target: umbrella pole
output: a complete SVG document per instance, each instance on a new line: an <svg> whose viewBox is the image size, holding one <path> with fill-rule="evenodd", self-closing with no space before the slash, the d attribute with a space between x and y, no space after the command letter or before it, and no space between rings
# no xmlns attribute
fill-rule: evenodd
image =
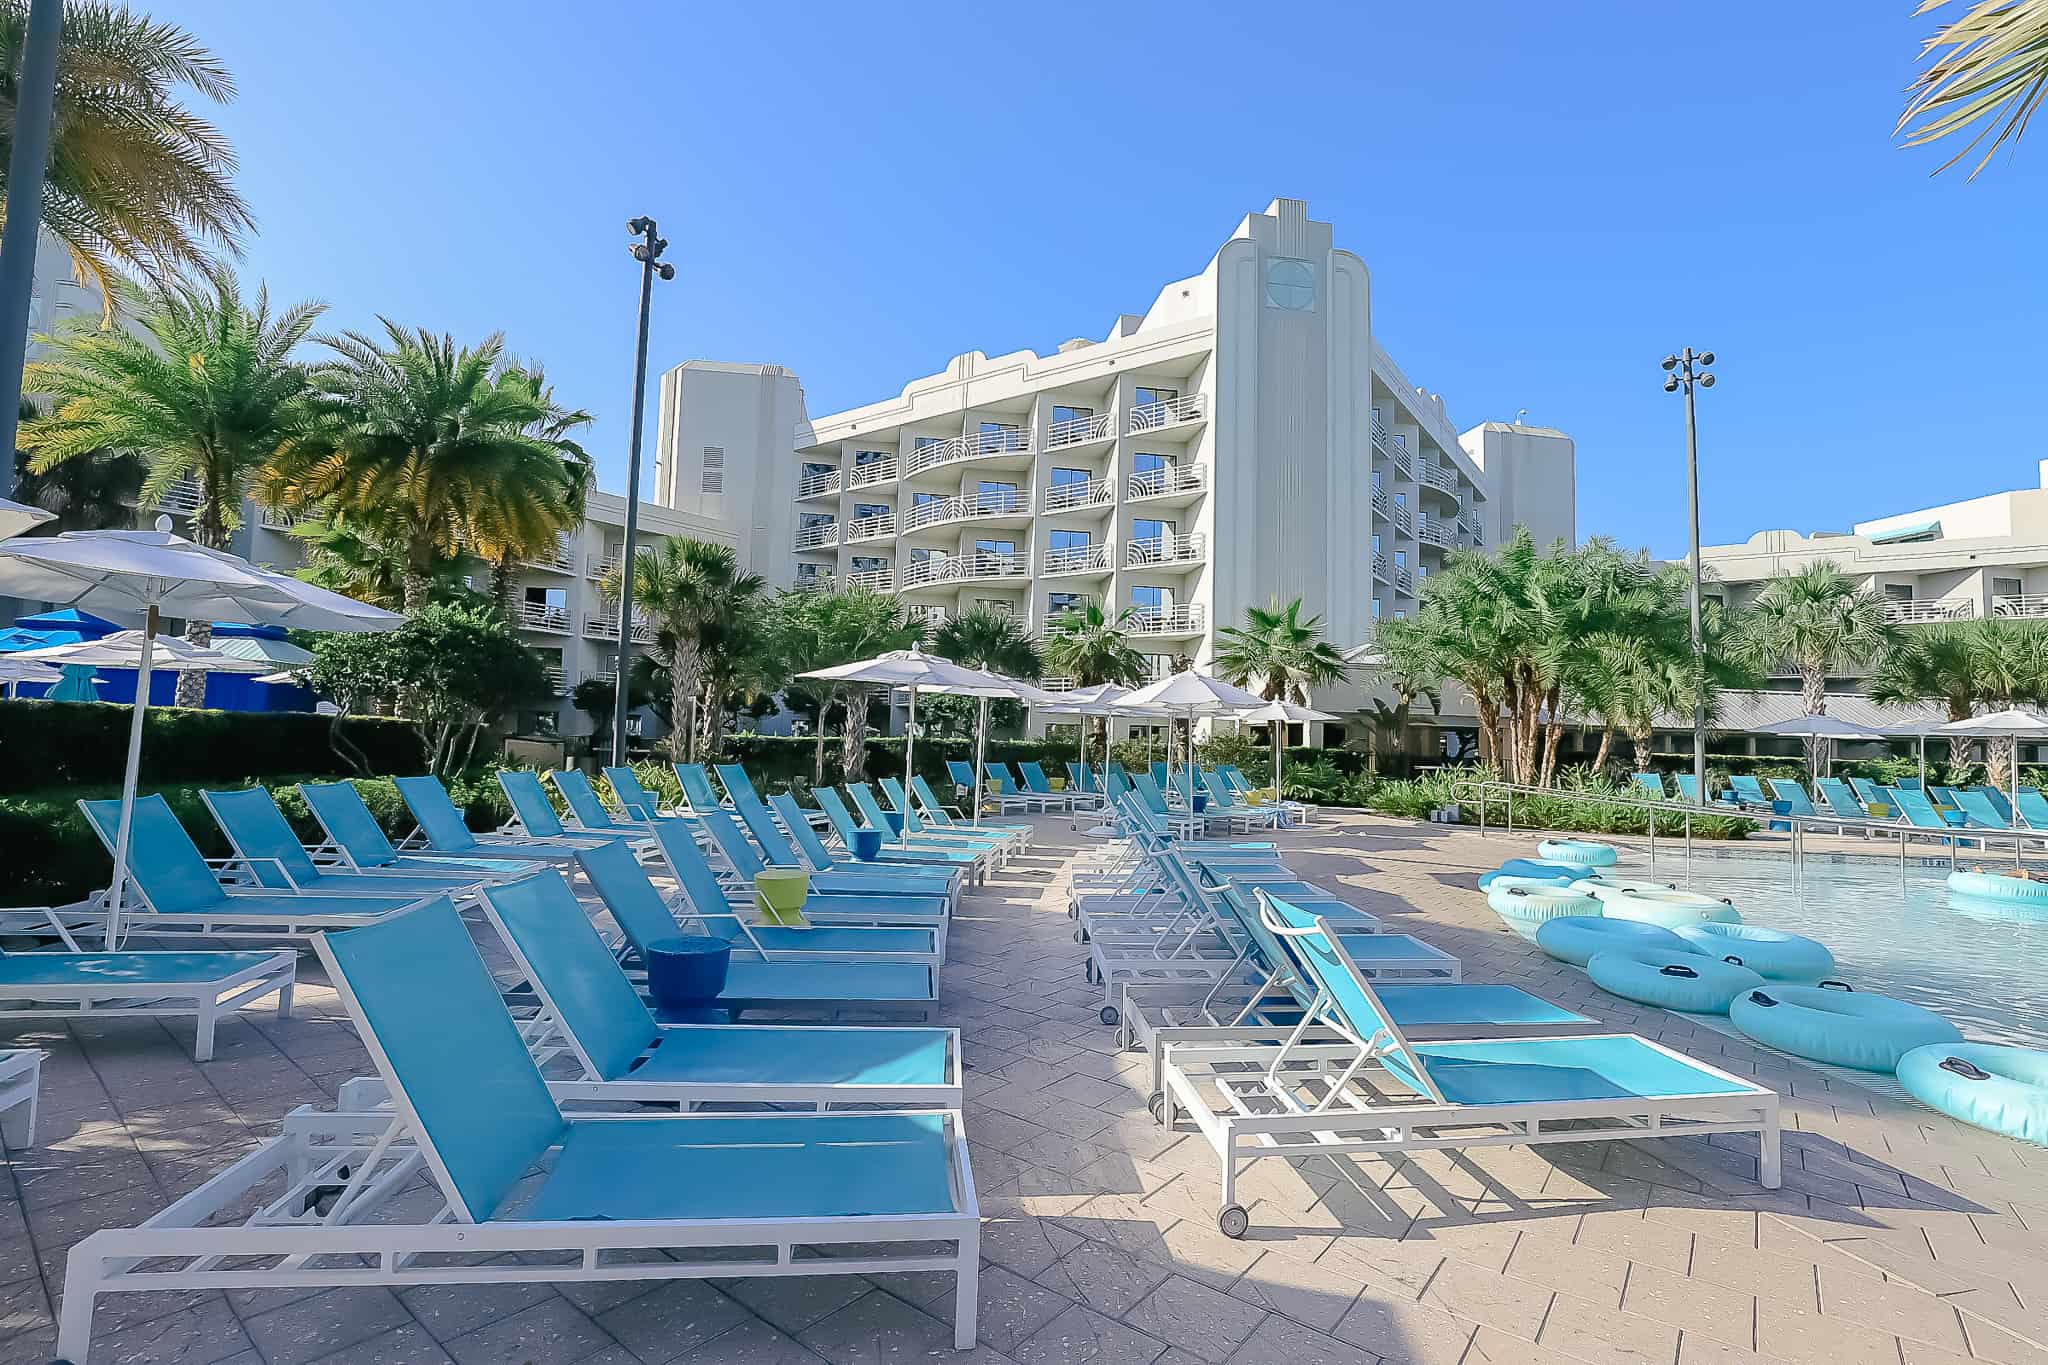
<svg viewBox="0 0 2048 1365"><path fill-rule="evenodd" d="M914 759L918 689L914 684L909 687L909 704L906 731L905 784L915 774ZM900 845L907 846L909 830L907 811L899 838Z"/></svg>
<svg viewBox="0 0 2048 1365"><path fill-rule="evenodd" d="M1925 744L1926 736L1923 734L1918 737L1919 743L1919 773L1922 791L1925 791L1927 774L1926 761L1926 751Z"/></svg>
<svg viewBox="0 0 2048 1365"><path fill-rule="evenodd" d="M121 807L114 853L114 869L107 910L105 947L111 952L118 944L118 924L128 872L133 810L139 778L139 759L150 687L154 640L159 626L159 609L152 604L147 610L141 653L138 663L136 695L131 710L131 720L123 782Z"/></svg>
<svg viewBox="0 0 2048 1365"><path fill-rule="evenodd" d="M1281 733L1281 722L1276 721L1274 728L1274 797L1276 804L1283 799L1284 749L1283 737Z"/></svg>
<svg viewBox="0 0 2048 1365"><path fill-rule="evenodd" d="M979 721L976 734L975 781L972 797L972 824L978 826L981 822L985 759L985 741L988 723L989 699L985 696L979 698Z"/></svg>

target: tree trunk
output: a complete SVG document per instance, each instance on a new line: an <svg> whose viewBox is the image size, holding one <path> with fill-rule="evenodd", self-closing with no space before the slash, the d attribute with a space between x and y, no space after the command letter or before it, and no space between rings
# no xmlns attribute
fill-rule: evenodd
<svg viewBox="0 0 2048 1365"><path fill-rule="evenodd" d="M1546 699L1550 717L1545 729L1540 784L1547 788L1555 784L1558 751L1564 727L1560 712L1561 706L1560 689L1554 685L1549 691Z"/></svg>
<svg viewBox="0 0 2048 1365"><path fill-rule="evenodd" d="M1594 770L1596 774L1604 774L1610 761L1612 747L1615 734L1615 728L1611 723L1603 726L1600 742L1594 760Z"/></svg>
<svg viewBox="0 0 2048 1365"><path fill-rule="evenodd" d="M200 708L204 706L207 673L199 671L187 671L177 674L175 705L187 708ZM192 619L187 622L184 637L193 646L204 648L210 646L213 637L212 622L200 619Z"/></svg>
<svg viewBox="0 0 2048 1365"><path fill-rule="evenodd" d="M1629 733L1635 756L1635 770L1641 772L1650 771L1653 760L1653 745L1654 731L1651 725L1631 725Z"/></svg>
<svg viewBox="0 0 2048 1365"><path fill-rule="evenodd" d="M826 741L825 718L828 703L821 701L819 708L814 744L814 769L813 788L825 786Z"/></svg>
<svg viewBox="0 0 2048 1365"><path fill-rule="evenodd" d="M2017 749L2017 738L2008 734L1986 737L1985 745L1987 785L2000 792L2006 792L2011 789Z"/></svg>
<svg viewBox="0 0 2048 1365"><path fill-rule="evenodd" d="M403 610L406 615L416 614L429 603L430 575L409 566L403 578Z"/></svg>
<svg viewBox="0 0 2048 1365"><path fill-rule="evenodd" d="M1800 665L1802 702L1808 715L1825 714L1827 701L1825 660L1805 660ZM1826 741L1817 737L1808 737L1802 743L1810 771L1820 772L1821 757Z"/></svg>
<svg viewBox="0 0 2048 1365"><path fill-rule="evenodd" d="M865 780L865 743L867 732L867 696L864 688L849 688L846 692L846 716L842 734L842 777L845 782L857 782Z"/></svg>
<svg viewBox="0 0 2048 1365"><path fill-rule="evenodd" d="M491 596L508 622L513 620L515 604L513 594L516 585L513 576L514 565L511 557L506 555L497 560L491 567Z"/></svg>
<svg viewBox="0 0 2048 1365"><path fill-rule="evenodd" d="M671 760L678 762L693 762L699 665L699 658L695 646L679 638L672 651L670 669L671 681L670 730L668 744Z"/></svg>

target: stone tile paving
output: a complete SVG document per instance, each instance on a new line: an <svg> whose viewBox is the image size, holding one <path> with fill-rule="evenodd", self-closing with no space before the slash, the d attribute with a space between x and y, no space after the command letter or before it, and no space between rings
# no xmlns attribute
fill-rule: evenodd
<svg viewBox="0 0 2048 1365"><path fill-rule="evenodd" d="M1144 1067L1100 1024L1064 911L1067 862L1078 840L1060 821L1041 821L1041 856L1015 865L967 902L952 937L943 1019L962 1028L968 1062L967 1123L984 1214L981 1346L952 1351L948 1277L919 1275L696 1283L287 1291L113 1297L99 1309L96 1362L463 1362L880 1365L928 1359L991 1365L1372 1365L1376 1362L1763 1365L1773 1362L2048 1365L2048 1155L1818 1073L1677 1016L1616 1001L1498 927L1471 878L1532 840L1341 814L1284 838L1293 866L1386 920L1461 956L1468 981L1506 981L1773 1085L1785 1097L1785 1188L1768 1194L1755 1184L1755 1142L1737 1137L1424 1154L1411 1158L1255 1163L1241 1184L1253 1227L1242 1242L1216 1232L1215 1162L1197 1135L1163 1132L1145 1115ZM333 995L315 978L291 1022L252 1012L222 1027L217 1060L194 1065L183 1029L144 1022L16 1029L7 1039L46 1050L41 1147L9 1155L0 1187L0 1364L48 1361L66 1248L93 1229L142 1219L250 1147L296 1104L323 1105L368 1063Z"/></svg>

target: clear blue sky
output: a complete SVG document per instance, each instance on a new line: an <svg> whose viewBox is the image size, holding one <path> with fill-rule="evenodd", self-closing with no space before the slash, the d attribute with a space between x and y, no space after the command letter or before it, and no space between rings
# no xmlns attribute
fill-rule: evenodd
<svg viewBox="0 0 2048 1365"><path fill-rule="evenodd" d="M1660 356L1688 343L1720 353L1720 386L1703 397L1705 534L1719 543L1771 526L1820 527L2033 482L2044 439L2048 129L1977 180L1928 176L1938 156L1895 150L1889 136L1926 24L1907 1L1658 5L1422 4L1236 5L642 5L594 5L138 0L190 28L232 65L242 93L218 118L242 152L242 185L261 222L245 262L281 299L324 298L334 325L365 326L379 313L472 339L502 328L516 354L542 359L562 396L599 414L592 442L607 487L623 484L636 278L622 225L638 211L660 218L679 277L659 290L650 367L697 357L782 363L801 376L814 414L886 396L963 350L1045 349L1146 307L1162 283L1198 270L1243 214L1279 195L1303 198L1374 271L1376 332L1414 379L1445 394L1460 426L1528 413L1578 438L1580 529L1682 554L1685 536L1681 404L1661 391Z"/></svg>

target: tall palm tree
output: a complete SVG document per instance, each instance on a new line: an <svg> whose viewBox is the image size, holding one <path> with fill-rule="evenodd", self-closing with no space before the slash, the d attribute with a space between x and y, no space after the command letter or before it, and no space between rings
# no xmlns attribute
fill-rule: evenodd
<svg viewBox="0 0 2048 1365"><path fill-rule="evenodd" d="M1147 681L1148 667L1144 656L1129 643L1128 632L1137 612L1128 607L1111 616L1099 601L1087 600L1049 619L1042 661L1047 672L1071 678L1079 689L1108 684L1133 688ZM1109 720L1105 717L1096 717L1097 737L1107 749Z"/></svg>
<svg viewBox="0 0 2048 1365"><path fill-rule="evenodd" d="M1867 694L1880 703L1934 702L1943 706L1950 721L1960 721L1978 713L2048 703L2048 622L1992 618L1962 622L1936 623L1906 631L1900 643L1885 656L1866 683ZM2008 786L2017 743L2011 736L1986 738L1987 776L1994 786ZM1961 738L1950 741L1951 763L1958 762L1971 741Z"/></svg>
<svg viewBox="0 0 2048 1365"><path fill-rule="evenodd" d="M777 631L782 634L788 657L806 671L836 666L919 645L925 636L924 623L910 617L904 604L894 596L859 587L838 590L788 593L777 601ZM829 686L819 708L814 761L814 786L825 782L825 716L832 700L844 704L845 719L842 734L842 770L849 781L864 777L869 687L855 683Z"/></svg>
<svg viewBox="0 0 2048 1365"><path fill-rule="evenodd" d="M394 611L403 609L405 556L373 515L328 511L305 516L291 525L290 534L301 542L305 563L297 573L308 582ZM470 593L463 580L465 560L459 555L438 561L430 572L430 597L440 599Z"/></svg>
<svg viewBox="0 0 2048 1365"><path fill-rule="evenodd" d="M1903 146L1920 146L1976 129L1965 145L1935 170L1938 175L1991 138L1969 176L1973 181L2002 145L2021 136L2048 92L2048 0L1975 0L1966 12L1944 25L1923 43L1922 58L1932 58L1914 81L1896 131L1906 133ZM1915 14L1927 14L1953 0L1923 0Z"/></svg>
<svg viewBox="0 0 2048 1365"><path fill-rule="evenodd" d="M557 496L539 501L508 499L487 500L475 506L470 528L472 544L491 569L491 596L509 618L513 604L511 599L517 565L525 560L553 558L559 536L582 523L594 468L587 452L574 438L574 433L595 420L588 411L567 409L555 402L552 387L539 368L508 367L499 378L500 385L523 386L531 392L531 408L538 414L525 430L538 444L529 459L558 462L568 481ZM537 476L552 477L552 470L537 470Z"/></svg>
<svg viewBox="0 0 2048 1365"><path fill-rule="evenodd" d="M219 104L234 98L234 82L221 61L184 29L100 0L69 0L64 9L57 68L50 152L42 195L41 220L66 246L79 279L99 289L110 317L120 294L123 270L167 284L177 272L204 271L211 248L232 248L254 220L232 182L236 156L221 131L178 102L187 90ZM0 0L0 192L4 192L29 6L26 0Z"/></svg>
<svg viewBox="0 0 2048 1365"><path fill-rule="evenodd" d="M133 525L135 503L147 473L144 463L131 452L102 449L76 456L41 474L33 471L28 453L17 449L15 460L16 482L12 498L51 513L54 519L25 533L29 535L55 535L70 531L114 529ZM24 425L40 416L39 406L26 398L21 405L19 419Z"/></svg>
<svg viewBox="0 0 2048 1365"><path fill-rule="evenodd" d="M765 591L765 579L741 570L733 548L688 537L674 537L657 548L639 549L631 566L635 604L646 611L669 636L671 647L668 671L671 690L669 748L674 761L689 761L697 743L697 716L707 634L716 631L722 623L756 605ZM624 565L606 577L604 590L615 597L623 586Z"/></svg>
<svg viewBox="0 0 2048 1365"><path fill-rule="evenodd" d="M707 762L716 757L722 744L729 697L744 704L779 687L788 674L786 642L778 632L765 581L760 575L742 575L730 588L717 594L702 622L699 642L700 678L695 756Z"/></svg>
<svg viewBox="0 0 2048 1365"><path fill-rule="evenodd" d="M403 557L403 606L409 614L426 605L435 567L469 547L551 544L555 531L573 523L588 478L588 456L558 428L562 415L529 372L506 360L502 335L493 335L476 347L458 347L451 336L406 330L382 318L382 340L354 332L321 340L335 355L313 371L311 414L302 434L281 451L263 477L261 494L270 505L371 517Z"/></svg>
<svg viewBox="0 0 2048 1365"><path fill-rule="evenodd" d="M1872 663L1897 643L1899 631L1886 617L1884 603L1875 593L1857 587L1832 561L1823 560L1767 580L1749 609L1741 615L1730 643L1731 657L1761 672L1788 664L1800 678L1802 703L1807 714L1825 714L1827 699L1826 682L1831 673ZM1808 760L1817 772L1822 740L1805 740Z"/></svg>
<svg viewBox="0 0 2048 1365"><path fill-rule="evenodd" d="M1215 662L1225 679L1243 688L1258 683L1266 700L1286 700L1307 706L1310 689L1347 679L1352 668L1341 652L1325 638L1321 617L1302 618L1303 603L1299 597L1283 606L1276 597L1267 608L1247 607L1245 625L1221 630Z"/></svg>
<svg viewBox="0 0 2048 1365"><path fill-rule="evenodd" d="M74 326L53 339L47 357L26 367L24 386L49 398L51 410L22 427L20 442L37 474L110 448L132 451L149 466L140 496L151 502L185 479L197 487L192 539L212 549L226 549L243 500L256 476L288 445L302 414L308 371L292 357L324 306L305 302L272 316L266 288L246 304L233 273L216 267L200 277L142 290L127 287L141 334ZM204 673L180 674L178 705L197 706L203 701ZM195 620L187 625L187 638L200 645L211 642L211 623Z"/></svg>
<svg viewBox="0 0 2048 1365"><path fill-rule="evenodd" d="M1039 649L1013 614L984 607L977 607L946 621L933 636L933 652L960 664L1017 679L1034 680L1042 676L1044 668ZM985 706L976 705L976 731L977 753L986 745L988 716Z"/></svg>

